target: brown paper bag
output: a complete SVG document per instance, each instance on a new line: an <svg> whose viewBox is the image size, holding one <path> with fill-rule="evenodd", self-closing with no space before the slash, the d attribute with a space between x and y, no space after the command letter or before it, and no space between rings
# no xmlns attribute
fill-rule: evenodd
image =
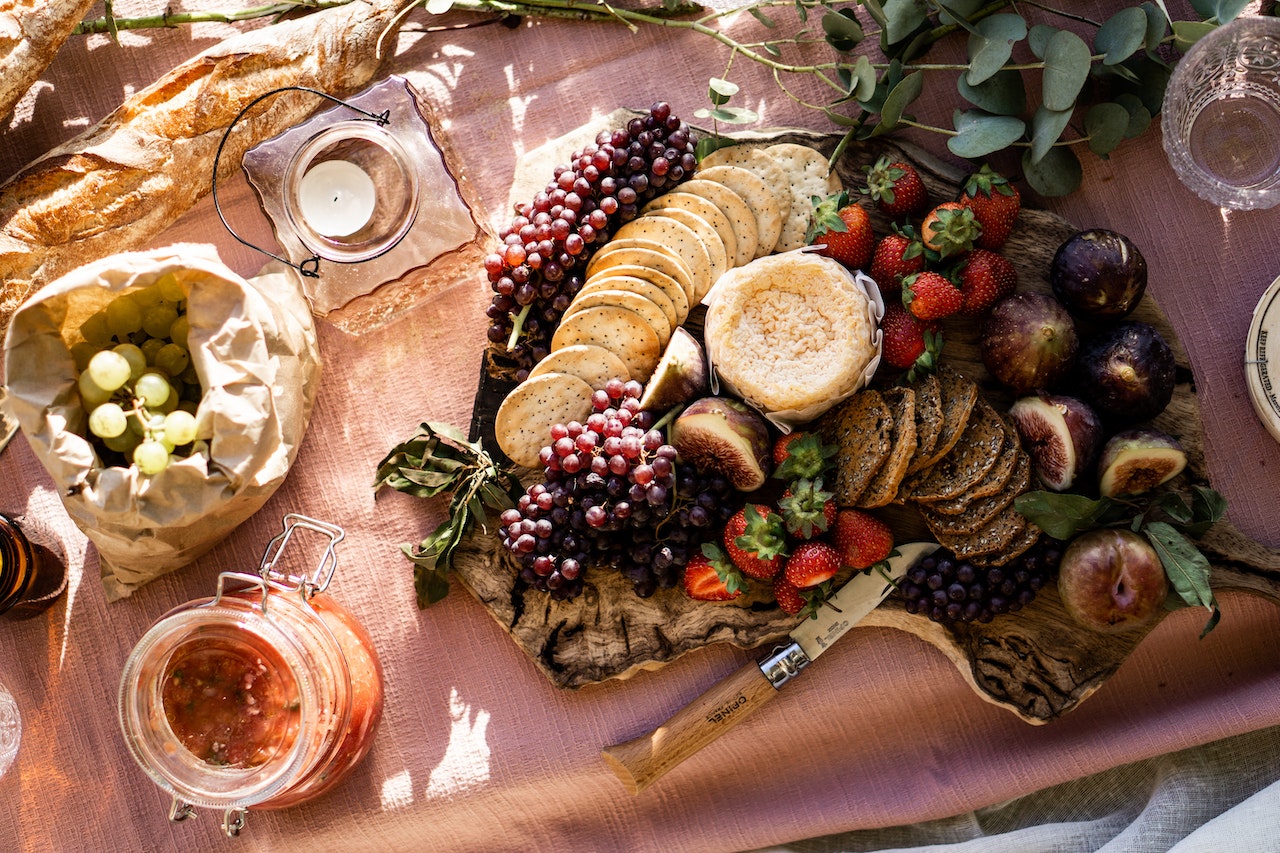
<svg viewBox="0 0 1280 853"><path fill-rule="evenodd" d="M159 250L118 254L82 267L45 286L15 314L5 341L6 375L10 406L32 448L53 479L70 516L97 547L108 601L124 597L142 584L194 561L258 509L283 481L302 441L319 387L320 357L312 318L298 278L281 272L247 281L222 264L211 246L178 245ZM197 273L188 290L189 349L204 391L195 416L202 435L212 435L187 458L177 458L157 475L142 475L135 467L105 467L85 435L87 418L77 390L77 371L69 348L81 339L79 325L118 295L148 286L167 273L179 270Z"/></svg>

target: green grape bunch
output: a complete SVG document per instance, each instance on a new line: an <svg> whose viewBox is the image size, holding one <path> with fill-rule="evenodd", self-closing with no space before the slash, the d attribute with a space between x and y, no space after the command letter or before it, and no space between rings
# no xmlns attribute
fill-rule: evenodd
<svg viewBox="0 0 1280 853"><path fill-rule="evenodd" d="M87 438L106 465L134 466L144 475L155 475L166 469L175 457L189 456L204 437L200 435L196 416L203 389L188 347L189 324L186 312L187 289L177 274L167 273L150 286L121 294L80 325L81 340L70 346L78 374L77 387L87 419Z"/></svg>

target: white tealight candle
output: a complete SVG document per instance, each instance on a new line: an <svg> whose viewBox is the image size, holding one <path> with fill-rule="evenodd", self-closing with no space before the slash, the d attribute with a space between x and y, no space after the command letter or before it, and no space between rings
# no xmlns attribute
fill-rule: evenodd
<svg viewBox="0 0 1280 853"><path fill-rule="evenodd" d="M299 183L298 190L299 213L316 233L329 237L345 237L357 232L370 221L376 205L376 190L374 182L366 172L354 163L344 160L329 160L317 164L308 170Z"/></svg>

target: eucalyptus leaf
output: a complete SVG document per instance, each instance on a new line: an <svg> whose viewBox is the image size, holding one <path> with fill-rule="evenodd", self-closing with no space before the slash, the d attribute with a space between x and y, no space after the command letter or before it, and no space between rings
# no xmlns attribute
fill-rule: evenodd
<svg viewBox="0 0 1280 853"><path fill-rule="evenodd" d="M1037 59L1043 60L1049 43L1058 30L1050 25L1044 24L1035 24L1029 31L1027 39L1028 46Z"/></svg>
<svg viewBox="0 0 1280 853"><path fill-rule="evenodd" d="M882 8L886 21L884 28L886 40L889 45L897 44L911 35L926 21L929 10L927 0L885 0Z"/></svg>
<svg viewBox="0 0 1280 853"><path fill-rule="evenodd" d="M1022 137L1025 130L1025 124L1022 119L1010 116L981 115L965 122L965 128L949 139L947 145L949 150L958 156L972 159L981 158L1007 147Z"/></svg>
<svg viewBox="0 0 1280 853"><path fill-rule="evenodd" d="M1162 2L1158 6L1151 2L1144 2L1140 7L1148 19L1144 45L1146 52L1150 55L1154 55L1168 31L1171 21Z"/></svg>
<svg viewBox="0 0 1280 853"><path fill-rule="evenodd" d="M1113 102L1104 102L1093 105L1085 115L1085 129L1089 139L1089 149L1099 156L1108 155L1124 138L1129 126L1130 114L1124 106Z"/></svg>
<svg viewBox="0 0 1280 853"><path fill-rule="evenodd" d="M1082 180L1083 172L1079 159L1068 146L1055 146L1048 151L1040 161L1031 163L1029 150L1024 152L1022 163L1025 178L1030 186L1042 195L1049 197L1065 196L1078 188Z"/></svg>
<svg viewBox="0 0 1280 853"><path fill-rule="evenodd" d="M1152 116L1140 99L1132 93L1127 92L1118 94L1114 101L1124 107L1129 112L1129 123L1125 133L1125 138L1130 139L1140 135L1147 130L1152 121Z"/></svg>
<svg viewBox="0 0 1280 853"><path fill-rule="evenodd" d="M998 72L1010 59L1014 45L1027 36L1026 22L1018 14L995 14L982 20L976 26L976 32L970 35L968 43L970 66L965 76L970 85L978 85Z"/></svg>
<svg viewBox="0 0 1280 853"><path fill-rule="evenodd" d="M1226 23L1234 19L1250 4L1248 0L1191 0L1191 7L1204 19L1215 19L1219 23Z"/></svg>
<svg viewBox="0 0 1280 853"><path fill-rule="evenodd" d="M713 151L726 147L730 147L736 144L735 140L715 135L704 135L699 138L695 148L695 157L700 161ZM695 115L702 110L698 110Z"/></svg>
<svg viewBox="0 0 1280 853"><path fill-rule="evenodd" d="M776 45L771 42L767 42L762 45L763 49L771 56L778 58L782 57L782 52Z"/></svg>
<svg viewBox="0 0 1280 853"><path fill-rule="evenodd" d="M1139 97L1143 104L1153 116L1160 112L1171 71L1172 70L1161 62L1143 55L1133 57L1124 64L1138 77L1138 84L1123 84L1121 91L1131 92Z"/></svg>
<svg viewBox="0 0 1280 853"><path fill-rule="evenodd" d="M982 5L982 0L936 0L939 8L938 20L940 24L947 25L954 24L972 33L977 32L975 25L971 23L969 19Z"/></svg>
<svg viewBox="0 0 1280 853"><path fill-rule="evenodd" d="M837 11L829 10L823 15L822 22L823 29L827 36L827 42L839 51L846 52L850 51L864 39L865 35L862 27L852 16L852 10L846 10Z"/></svg>
<svg viewBox="0 0 1280 853"><path fill-rule="evenodd" d="M1031 161L1037 163L1041 160L1059 138L1070 121L1073 114L1072 110L1057 111L1049 110L1042 105L1037 108L1032 120L1032 136L1030 154Z"/></svg>
<svg viewBox="0 0 1280 853"><path fill-rule="evenodd" d="M709 110L704 108L695 111L695 116L699 118L710 118L716 121L732 124L748 124L758 120L758 115L750 109L737 107L719 106Z"/></svg>
<svg viewBox="0 0 1280 853"><path fill-rule="evenodd" d="M709 98L714 105L721 106L729 101L732 97L740 91L740 87L736 84L730 81L714 77L710 79L708 91Z"/></svg>
<svg viewBox="0 0 1280 853"><path fill-rule="evenodd" d="M1060 30L1048 42L1044 58L1045 66L1042 83L1043 89L1043 103L1048 109L1057 110L1071 109L1089 73L1091 65L1091 55L1088 45L1072 31Z"/></svg>
<svg viewBox="0 0 1280 853"><path fill-rule="evenodd" d="M858 100L864 100L874 95L877 82L877 74L869 58L865 55L860 55L856 61L852 72L857 79L857 84L852 89L853 97Z"/></svg>
<svg viewBox="0 0 1280 853"><path fill-rule="evenodd" d="M1105 498L1094 500L1082 495L1038 490L1024 493L1015 498L1014 506L1019 513L1038 526L1052 538L1067 541L1082 532L1091 529L1110 507L1111 502Z"/></svg>
<svg viewBox="0 0 1280 853"><path fill-rule="evenodd" d="M1171 585L1185 603L1191 606L1203 606L1211 610L1210 619L1202 631L1202 637L1214 627L1220 618L1220 612L1210 584L1211 567L1207 560L1194 544L1172 526L1163 522L1152 522L1143 527L1143 533L1158 555Z"/></svg>
<svg viewBox="0 0 1280 853"><path fill-rule="evenodd" d="M897 127L907 106L918 98L922 92L924 83L923 72L916 71L903 78L887 95L881 113L881 121L877 126L875 135L891 131Z"/></svg>
<svg viewBox="0 0 1280 853"><path fill-rule="evenodd" d="M823 107L822 112L835 124L839 126L852 128L859 126L859 119L842 114L829 107Z"/></svg>
<svg viewBox="0 0 1280 853"><path fill-rule="evenodd" d="M871 17L882 30L888 27L888 20L881 4L878 0L859 0L859 2L868 12ZM800 6L800 0L797 0L797 5Z"/></svg>
<svg viewBox="0 0 1280 853"><path fill-rule="evenodd" d="M1216 29L1217 25L1207 22L1185 21L1174 21L1172 27L1175 38L1174 45L1177 50L1184 53L1201 38Z"/></svg>
<svg viewBox="0 0 1280 853"><path fill-rule="evenodd" d="M998 115L1020 115L1026 108L1026 96L1022 75L1015 71L1000 71L977 86L970 85L965 75L957 75L957 88L961 96L975 106L987 112Z"/></svg>
<svg viewBox="0 0 1280 853"><path fill-rule="evenodd" d="M1144 45L1147 31L1147 15L1140 7L1129 7L1120 10L1105 22L1095 35L1094 44L1096 52L1104 54L1103 64L1114 65L1126 59Z"/></svg>
<svg viewBox="0 0 1280 853"><path fill-rule="evenodd" d="M776 22L762 11L758 6L753 5L748 7L750 14L758 21L767 28L776 28Z"/></svg>

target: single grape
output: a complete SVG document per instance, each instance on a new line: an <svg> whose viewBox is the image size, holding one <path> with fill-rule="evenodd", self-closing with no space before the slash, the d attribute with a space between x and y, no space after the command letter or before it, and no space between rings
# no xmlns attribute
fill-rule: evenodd
<svg viewBox="0 0 1280 853"><path fill-rule="evenodd" d="M122 339L142 328L143 315L141 307L132 299L126 296L116 298L105 307L107 326L115 337Z"/></svg>
<svg viewBox="0 0 1280 853"><path fill-rule="evenodd" d="M170 305L162 303L161 304L148 308L142 313L141 329L154 338L166 338L170 333L171 328L178 318L178 314L175 308Z"/></svg>
<svg viewBox="0 0 1280 853"><path fill-rule="evenodd" d="M168 331L168 336L171 341L185 349L189 349L188 342L190 327L188 316L184 313L178 315L177 319L173 322Z"/></svg>
<svg viewBox="0 0 1280 853"><path fill-rule="evenodd" d="M188 444L195 439L197 431L197 423L193 415L178 408L166 415L163 427L164 435L177 446Z"/></svg>
<svg viewBox="0 0 1280 853"><path fill-rule="evenodd" d="M77 371L82 372L86 369L90 360L101 348L87 341L81 341L71 346L70 351Z"/></svg>
<svg viewBox="0 0 1280 853"><path fill-rule="evenodd" d="M135 394L149 407L161 406L171 395L171 387L167 379L159 373L149 372L139 377L135 384Z"/></svg>
<svg viewBox="0 0 1280 853"><path fill-rule="evenodd" d="M154 365L156 356L159 351L165 344L165 340L154 338L149 338L138 345L140 348L147 360L147 365Z"/></svg>
<svg viewBox="0 0 1280 853"><path fill-rule="evenodd" d="M186 293L185 288L174 273L166 273L156 281L155 286L163 299L172 302L180 302L186 298Z"/></svg>
<svg viewBox="0 0 1280 853"><path fill-rule="evenodd" d="M129 361L122 355L112 350L101 350L90 359L86 372L95 386L107 392L115 392L131 379L131 370Z"/></svg>
<svg viewBox="0 0 1280 853"><path fill-rule="evenodd" d="M114 347L114 351L124 357L129 364L131 378L136 380L147 368L147 359L142 349L134 344L128 343Z"/></svg>
<svg viewBox="0 0 1280 853"><path fill-rule="evenodd" d="M162 443L153 439L145 439L133 450L133 461L141 473L149 475L158 474L168 466L170 459L169 452Z"/></svg>
<svg viewBox="0 0 1280 853"><path fill-rule="evenodd" d="M106 311L98 311L83 322L80 327L80 331L85 340L100 349L112 345L112 333L107 321Z"/></svg>
<svg viewBox="0 0 1280 853"><path fill-rule="evenodd" d="M106 402L110 399L112 392L103 389L95 384L87 371L79 375L78 382L78 388L82 404L86 411L90 411L94 408Z"/></svg>
<svg viewBox="0 0 1280 853"><path fill-rule="evenodd" d="M104 444L110 450L130 456L141 440L140 436L127 429L120 435L115 437L102 439Z"/></svg>
<svg viewBox="0 0 1280 853"><path fill-rule="evenodd" d="M127 419L123 410L117 403L107 402L96 407L90 412L88 420L88 428L91 433L101 438L114 438L123 435L127 429Z"/></svg>
<svg viewBox="0 0 1280 853"><path fill-rule="evenodd" d="M171 377L179 377L190 363L188 351L176 343L167 343L157 351L154 362L154 366L164 371Z"/></svg>

